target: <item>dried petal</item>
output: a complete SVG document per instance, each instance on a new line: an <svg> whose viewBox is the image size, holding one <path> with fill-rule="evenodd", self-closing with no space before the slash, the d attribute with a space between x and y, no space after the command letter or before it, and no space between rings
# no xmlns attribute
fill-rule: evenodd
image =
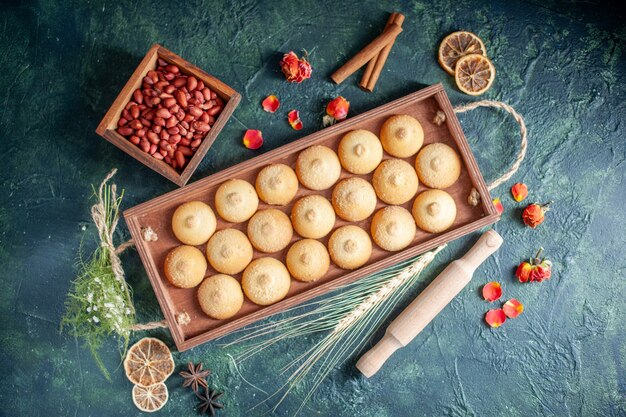
<svg viewBox="0 0 626 417"><path fill-rule="evenodd" d="M340 96L328 103L326 110L327 114L336 120L339 121L346 119L349 109L350 104L344 97Z"/></svg>
<svg viewBox="0 0 626 417"><path fill-rule="evenodd" d="M271 95L267 97L262 101L262 106L265 112L273 113L279 108L280 104L280 103L278 99L275 95Z"/></svg>
<svg viewBox="0 0 626 417"><path fill-rule="evenodd" d="M516 276L520 282L525 283L523 282L528 282L530 279L530 275L532 271L533 267L530 263L526 262L521 262L523 263L520 263L515 273Z"/></svg>
<svg viewBox="0 0 626 417"><path fill-rule="evenodd" d="M501 326L506 320L506 315L502 309L494 309L488 311L485 316L485 320L490 327L496 328Z"/></svg>
<svg viewBox="0 0 626 417"><path fill-rule="evenodd" d="M496 209L498 213L498 214L502 214L504 210L504 208L499 198L495 198L494 200L493 198L493 204Z"/></svg>
<svg viewBox="0 0 626 417"><path fill-rule="evenodd" d="M262 146L263 142L262 132L259 130L254 130L250 129L245 132L243 139L243 143L246 148L255 150L260 148Z"/></svg>
<svg viewBox="0 0 626 417"><path fill-rule="evenodd" d="M303 128L303 124L299 116L299 111L295 110L293 110L288 113L288 119L289 123L294 130L300 130Z"/></svg>
<svg viewBox="0 0 626 417"><path fill-rule="evenodd" d="M502 309L508 318L515 318L519 316L524 310L524 306L518 300L514 299L510 299L504 304Z"/></svg>
<svg viewBox="0 0 626 417"><path fill-rule="evenodd" d="M524 200L528 195L528 190L527 186L523 183L517 183L513 185L511 189L511 193L516 202L520 202Z"/></svg>
<svg viewBox="0 0 626 417"><path fill-rule="evenodd" d="M492 302L499 299L502 295L502 289L500 283L496 282L489 282L483 286L482 292L483 298L487 301Z"/></svg>

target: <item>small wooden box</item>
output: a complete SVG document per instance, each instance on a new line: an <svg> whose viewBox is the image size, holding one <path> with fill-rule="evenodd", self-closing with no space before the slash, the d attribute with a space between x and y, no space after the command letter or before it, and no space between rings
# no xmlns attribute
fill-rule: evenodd
<svg viewBox="0 0 626 417"><path fill-rule="evenodd" d="M142 163L180 186L185 185L211 146L239 103L241 98L240 94L219 80L156 43L150 49L130 78L96 129L97 133L111 143ZM162 160L157 160L149 154L144 152L138 147L116 132L117 124L122 111L130 100L134 91L140 87L147 72L156 68L156 62L158 58L178 66L183 73L190 74L201 80L224 101L225 105L211 129L207 134L199 147L182 172L176 170Z"/></svg>
<svg viewBox="0 0 626 417"><path fill-rule="evenodd" d="M365 276L369 275L496 222L499 218L481 174L447 96L440 83L389 103L207 177L189 185L126 210L124 216L178 349L183 351L284 310ZM314 282L300 282L293 279L287 297L270 306L258 306L246 299L242 308L234 317L226 320L211 319L202 312L196 298L197 288L183 289L172 286L163 274L164 259L170 250L181 244L174 236L171 227L171 218L176 208L184 202L198 200L214 206L214 194L222 182L234 178L240 178L254 184L257 173L265 166L272 163L281 163L294 167L298 153L312 145L325 145L335 150L344 134L355 129L367 129L378 135L382 124L390 115L407 114L419 119L424 129L424 145L435 142L445 143L457 150L463 162L460 176L456 183L445 190L456 200L457 216L453 225L445 232L433 234L418 230L411 245L399 252L387 252L373 243L372 256L365 265L355 270L344 270L332 264L324 277ZM294 202L306 195L319 194L329 199L333 189L313 191L301 186L292 203L285 206L270 206L260 201L258 209L277 208L289 215ZM362 221L351 223L337 217L333 230L347 224L355 224L369 232L372 216ZM218 217L217 229L236 228L246 233L247 222L236 224L229 223ZM142 240L141 229L150 226L158 235L158 240L149 242ZM468 205L467 198L473 187L480 193L481 203L475 207ZM254 258L270 256L285 262L287 248L277 253L265 254L255 251ZM446 114L446 122L439 126L432 121L438 109ZM185 312L192 320L188 323L178 323L177 316ZM357 175L371 182L372 174ZM342 170L341 178L356 176ZM218 273L208 266L207 277ZM402 205L410 211L413 199ZM326 245L330 234L319 240ZM413 165L414 157L402 158ZM428 189L420 183L418 193ZM379 200L376 209L387 206ZM294 232L292 243L301 238ZM199 249L204 252L206 245L199 245ZM241 280L241 273L234 277ZM391 157L385 153L384 160Z"/></svg>

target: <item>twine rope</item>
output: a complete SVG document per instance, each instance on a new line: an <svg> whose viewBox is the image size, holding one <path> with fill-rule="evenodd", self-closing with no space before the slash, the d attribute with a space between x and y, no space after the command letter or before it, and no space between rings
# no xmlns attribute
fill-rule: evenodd
<svg viewBox="0 0 626 417"><path fill-rule="evenodd" d="M519 126L521 139L520 144L520 148L516 158L507 171L499 177L486 186L491 191L508 180L518 171L526 155L528 146L527 131L526 125L523 117L512 107L504 102L489 100L481 100L479 101L453 107L454 113L463 113L481 107L487 107L501 109L509 113L514 119ZM100 233L104 243L111 249L109 252L116 277L118 272L123 279L124 275L118 255L128 248L134 246L135 242L131 239L121 244L115 249L112 244L112 234L118 219L116 219L112 228L108 233ZM130 328L134 331L142 331L169 327L166 320L143 323L136 323ZM473 188L467 201L472 205L477 206L480 200L478 192ZM441 112L437 112L434 122L438 124L445 122L445 115ZM105 179L100 187L100 196L102 193L102 189L105 183L114 175L117 170L115 168ZM441 250L445 244L433 251L435 253ZM416 265L412 264L406 268L414 267ZM92 210L92 217L96 220ZM430 263L434 257L426 263ZM113 190L116 185L112 185ZM420 262L419 258L416 262Z"/></svg>

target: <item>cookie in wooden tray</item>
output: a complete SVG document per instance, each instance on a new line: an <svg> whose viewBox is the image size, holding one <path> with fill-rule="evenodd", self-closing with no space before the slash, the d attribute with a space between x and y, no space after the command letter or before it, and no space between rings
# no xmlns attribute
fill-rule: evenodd
<svg viewBox="0 0 626 417"><path fill-rule="evenodd" d="M216 232L209 240L206 247L206 256L211 266L217 271L222 273L231 275L240 273L251 261L253 257L253 249L251 244L246 235L241 231L234 229L225 229Z"/></svg>
<svg viewBox="0 0 626 417"><path fill-rule="evenodd" d="M215 207L220 217L229 222L238 223L246 221L256 212L259 203L259 199L254 188L249 182L239 179L231 179L221 184L215 194Z"/></svg>
<svg viewBox="0 0 626 417"><path fill-rule="evenodd" d="M410 245L415 236L416 230L416 224L410 212L404 208L399 206L389 206L381 209L373 216L370 230L373 239L380 248L390 251L397 251L405 248Z"/></svg>
<svg viewBox="0 0 626 417"><path fill-rule="evenodd" d="M192 288L200 284L206 272L207 266L207 262L205 257L200 250L193 246L181 245L171 250L166 256L164 266L164 272L166 277L171 284L180 288Z"/></svg>
<svg viewBox="0 0 626 417"><path fill-rule="evenodd" d="M216 229L216 218L211 207L200 201L192 201L180 205L175 211L172 218L172 230L177 239L183 243L190 245L200 245L206 243Z"/></svg>
<svg viewBox="0 0 626 417"><path fill-rule="evenodd" d="M415 165L419 180L425 185L431 188L444 189L449 187L457 181L461 172L461 162L460 158L454 149L447 145L442 143L434 143L424 147L417 155Z"/></svg>
<svg viewBox="0 0 626 417"><path fill-rule="evenodd" d="M351 177L343 180L338 183L333 190L332 195L332 204L337 215L341 218L348 221L360 221L366 219L372 214L376 207L377 199L374 189L370 183L364 179L359 177Z"/></svg>
<svg viewBox="0 0 626 417"><path fill-rule="evenodd" d="M244 298L241 286L237 280L229 275L222 274L218 274L207 278L203 281L198 290L197 296L200 307L205 314L215 319L226 319L231 317L238 313L244 303Z"/></svg>
<svg viewBox="0 0 626 417"><path fill-rule="evenodd" d="M310 195L297 200L292 209L291 214L291 218L294 229L301 236L307 238L318 239L327 235L333 229L336 219L335 212L331 203L324 197L320 195Z"/></svg>
<svg viewBox="0 0 626 417"><path fill-rule="evenodd" d="M405 203L414 197L417 192L419 183L417 175L413 167L406 161L399 159L387 159L380 164L374 172L372 179L372 183L378 197L385 203L395 205L400 205Z"/></svg>
<svg viewBox="0 0 626 417"><path fill-rule="evenodd" d="M378 166L382 159L383 155L383 149L380 141L376 135L368 130L358 129L350 132L343 136L338 146L338 156L342 165L346 171L355 174L367 174L373 171Z"/></svg>
<svg viewBox="0 0 626 417"><path fill-rule="evenodd" d="M329 268L330 260L328 252L325 246L319 241L312 239L303 239L294 243L290 248L286 257L286 264L289 271L294 278L300 281L307 282L316 281L325 275Z"/></svg>
<svg viewBox="0 0 626 417"><path fill-rule="evenodd" d="M384 150L391 155L400 158L410 157L416 154L423 144L424 136L424 131L419 121L413 117L408 115L394 115L385 120L381 128L380 137Z"/></svg>
<svg viewBox="0 0 626 417"><path fill-rule="evenodd" d="M296 173L301 184L312 190L324 190L333 186L339 178L341 173L341 165L337 155L331 148L321 145L314 145L300 152L296 161Z"/></svg>
<svg viewBox="0 0 626 417"><path fill-rule="evenodd" d="M372 252L372 247L371 240L367 232L355 225L347 225L341 227L334 231L329 240L328 245L330 257L337 266L344 269L356 269L368 262Z"/></svg>
<svg viewBox="0 0 626 417"><path fill-rule="evenodd" d="M294 197L298 190L298 179L292 168L283 164L272 164L263 168L257 175L255 184L256 190L259 196L265 203L273 205L287 205Z"/></svg>
<svg viewBox="0 0 626 417"><path fill-rule="evenodd" d="M444 190L428 190L421 193L417 196L413 204L412 210L412 214L417 225L422 230L433 233L438 233L446 230L453 224L456 217L457 209L454 199Z"/></svg>
<svg viewBox="0 0 626 417"><path fill-rule="evenodd" d="M253 303L260 305L269 305L281 300L287 295L291 284L291 279L288 271L284 264L278 260L270 257L254 259L243 272L242 281L242 287L245 294Z"/></svg>
<svg viewBox="0 0 626 417"><path fill-rule="evenodd" d="M277 252L287 247L293 235L293 230L291 222L288 216L280 210L274 209L259 210L249 221L247 227L247 232L249 240L256 249L262 252L269 253Z"/></svg>

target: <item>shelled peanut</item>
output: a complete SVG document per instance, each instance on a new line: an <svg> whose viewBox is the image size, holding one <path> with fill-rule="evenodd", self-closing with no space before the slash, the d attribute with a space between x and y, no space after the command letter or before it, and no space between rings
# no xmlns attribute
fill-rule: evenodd
<svg viewBox="0 0 626 417"><path fill-rule="evenodd" d="M156 69L149 71L143 79L141 88L134 91L131 99L122 112L118 124L117 132L145 152L179 170L183 169L196 151L211 128L224 106L223 100L202 81L191 75L183 74L178 66L169 63L159 58Z"/></svg>

